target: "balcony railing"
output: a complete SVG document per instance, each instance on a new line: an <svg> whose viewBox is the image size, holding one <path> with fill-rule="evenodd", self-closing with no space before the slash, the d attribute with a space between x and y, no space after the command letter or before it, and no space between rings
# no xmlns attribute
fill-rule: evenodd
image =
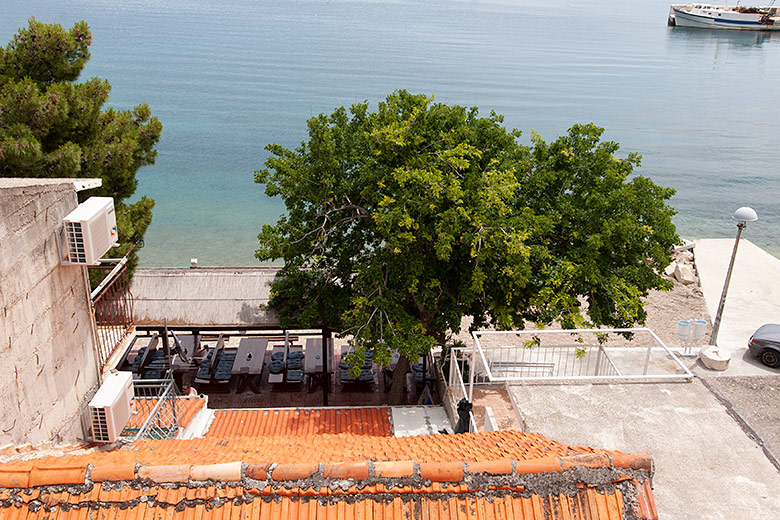
<svg viewBox="0 0 780 520"><path fill-rule="evenodd" d="M130 281L125 263L116 266L102 265L89 268L91 277L97 276L91 273L103 273L103 278L99 286L93 293L92 298L94 318L97 332L98 348L98 355L101 368L132 329L133 323L133 299L129 289Z"/></svg>
<svg viewBox="0 0 780 520"><path fill-rule="evenodd" d="M172 379L159 379L155 380L134 380L134 413L124 430L122 436L133 440L142 439L160 439L175 438L179 432L182 413L181 402L177 395L175 384Z"/></svg>

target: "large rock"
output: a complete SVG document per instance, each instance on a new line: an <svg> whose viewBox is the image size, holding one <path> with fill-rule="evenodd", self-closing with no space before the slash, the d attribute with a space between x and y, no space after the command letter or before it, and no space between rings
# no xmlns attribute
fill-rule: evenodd
<svg viewBox="0 0 780 520"><path fill-rule="evenodd" d="M732 355L727 351L720 349L718 346L710 345L701 349L699 356L703 365L707 368L712 370L723 371L727 369Z"/></svg>
<svg viewBox="0 0 780 520"><path fill-rule="evenodd" d="M678 252L677 257L678 261L680 261L687 264L693 262L694 258L694 254L690 251L683 251L679 253Z"/></svg>
<svg viewBox="0 0 780 520"><path fill-rule="evenodd" d="M694 284L698 281L692 267L688 265L686 265L676 262L675 267L674 275L677 280L685 285Z"/></svg>

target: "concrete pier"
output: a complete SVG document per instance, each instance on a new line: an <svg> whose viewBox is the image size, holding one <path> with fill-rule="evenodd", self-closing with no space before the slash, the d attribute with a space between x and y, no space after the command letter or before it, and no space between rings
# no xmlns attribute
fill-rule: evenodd
<svg viewBox="0 0 780 520"><path fill-rule="evenodd" d="M749 354L747 344L750 337L757 328L766 323L780 323L780 260L744 238L739 244L717 340L718 346L733 355L728 369L721 374L730 376L745 375L779 375L780 371L763 366L760 361ZM702 291L711 317L714 321L734 244L734 239L699 239L695 241L694 256ZM718 372L708 370L697 364L695 370L706 371L708 375L717 375Z"/></svg>

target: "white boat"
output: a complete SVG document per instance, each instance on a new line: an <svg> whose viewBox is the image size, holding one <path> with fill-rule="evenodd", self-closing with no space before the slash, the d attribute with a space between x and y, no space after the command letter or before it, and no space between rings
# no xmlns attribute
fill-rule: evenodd
<svg viewBox="0 0 780 520"><path fill-rule="evenodd" d="M681 27L710 28L737 30L769 31L780 30L780 15L777 8L772 6L758 7L748 7L742 6L730 7L726 4L719 6L707 4L698 4L676 5L672 4L670 10L669 25Z"/></svg>

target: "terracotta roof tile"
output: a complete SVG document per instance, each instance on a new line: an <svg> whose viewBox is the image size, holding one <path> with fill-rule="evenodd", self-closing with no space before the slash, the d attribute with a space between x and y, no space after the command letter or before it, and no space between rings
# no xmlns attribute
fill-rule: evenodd
<svg viewBox="0 0 780 520"><path fill-rule="evenodd" d="M325 465L324 476L326 478L336 478L358 480L365 480L369 478L369 463L365 461L363 462L353 462L333 463Z"/></svg>
<svg viewBox="0 0 780 520"><path fill-rule="evenodd" d="M6 464L5 467L0 467L0 487L14 488L15 487L28 487L29 485L30 472L32 468L32 463L17 463L15 464Z"/></svg>
<svg viewBox="0 0 780 520"><path fill-rule="evenodd" d="M29 486L33 487L38 486L70 484L83 484L85 480L87 465L86 463L69 464L67 460L66 462L54 465L35 464L31 470L29 476Z"/></svg>
<svg viewBox="0 0 780 520"><path fill-rule="evenodd" d="M313 436L242 436L188 440L140 441L124 448L90 453L38 459L31 463L0 464L0 481L6 482L0 513L4 519L11 513L23 513L23 518L45 518L54 511L62 519L91 518L275 518L336 518L346 520L365 517L454 518L604 519L621 518L627 506L641 519L658 518L650 485L653 464L649 457L564 445L539 435L511 431L478 434L440 435L399 438L350 434L324 434ZM56 478L72 481L80 474L82 487L45 486ZM311 430L311 423L297 423L298 431ZM551 487L561 486L560 492L548 494ZM134 473L138 463L137 480L128 484ZM156 483L139 486L144 478ZM92 474L95 485L84 479Z"/></svg>
<svg viewBox="0 0 780 520"><path fill-rule="evenodd" d="M483 462L475 462L468 464L468 471L474 473L483 473L496 475L507 474L511 474L513 469L512 466L512 461L509 459Z"/></svg>
<svg viewBox="0 0 780 520"><path fill-rule="evenodd" d="M420 475L422 478L437 482L460 482L464 476L464 463L460 462L445 462L443 463L420 463Z"/></svg>
<svg viewBox="0 0 780 520"><path fill-rule="evenodd" d="M376 476L382 478L394 478L409 477L414 474L414 463L411 461L393 461L391 462L378 462L374 463L375 473Z"/></svg>
<svg viewBox="0 0 780 520"><path fill-rule="evenodd" d="M289 436L302 437L327 434L347 434L355 436L393 436L390 421L390 407L376 408L290 409L262 410L217 410L206 436L213 438L224 438L238 436Z"/></svg>
<svg viewBox="0 0 780 520"><path fill-rule="evenodd" d="M306 479L319 471L319 463L292 463L290 464L279 464L273 470L272 468L271 477L277 481Z"/></svg>
<svg viewBox="0 0 780 520"><path fill-rule="evenodd" d="M253 479L262 480L266 480L268 472L272 465L272 463L262 463L258 464L248 464L246 470L246 476Z"/></svg>
<svg viewBox="0 0 780 520"><path fill-rule="evenodd" d="M219 481L223 482L232 481L237 481L241 480L242 462L228 462L230 463L214 464L210 465L192 466L190 473L190 479L198 481Z"/></svg>
<svg viewBox="0 0 780 520"><path fill-rule="evenodd" d="M91 480L95 482L126 480L133 480L135 476L135 464L115 464L111 465L100 466L92 468L90 476Z"/></svg>
<svg viewBox="0 0 780 520"><path fill-rule="evenodd" d="M652 520L658 518L658 514L652 491L650 480L649 479L640 484L636 479L631 482L638 488L638 494L635 512L638 518L644 520Z"/></svg>
<svg viewBox="0 0 780 520"><path fill-rule="evenodd" d="M611 452L609 455L612 460L615 467L618 467L630 469L642 469L649 472L652 472L652 460L650 454L645 454L631 455L619 452Z"/></svg>
<svg viewBox="0 0 780 520"><path fill-rule="evenodd" d="M156 483L188 482L190 475L190 465L170 465L166 466L143 466L138 469L138 476L140 479L149 480Z"/></svg>

